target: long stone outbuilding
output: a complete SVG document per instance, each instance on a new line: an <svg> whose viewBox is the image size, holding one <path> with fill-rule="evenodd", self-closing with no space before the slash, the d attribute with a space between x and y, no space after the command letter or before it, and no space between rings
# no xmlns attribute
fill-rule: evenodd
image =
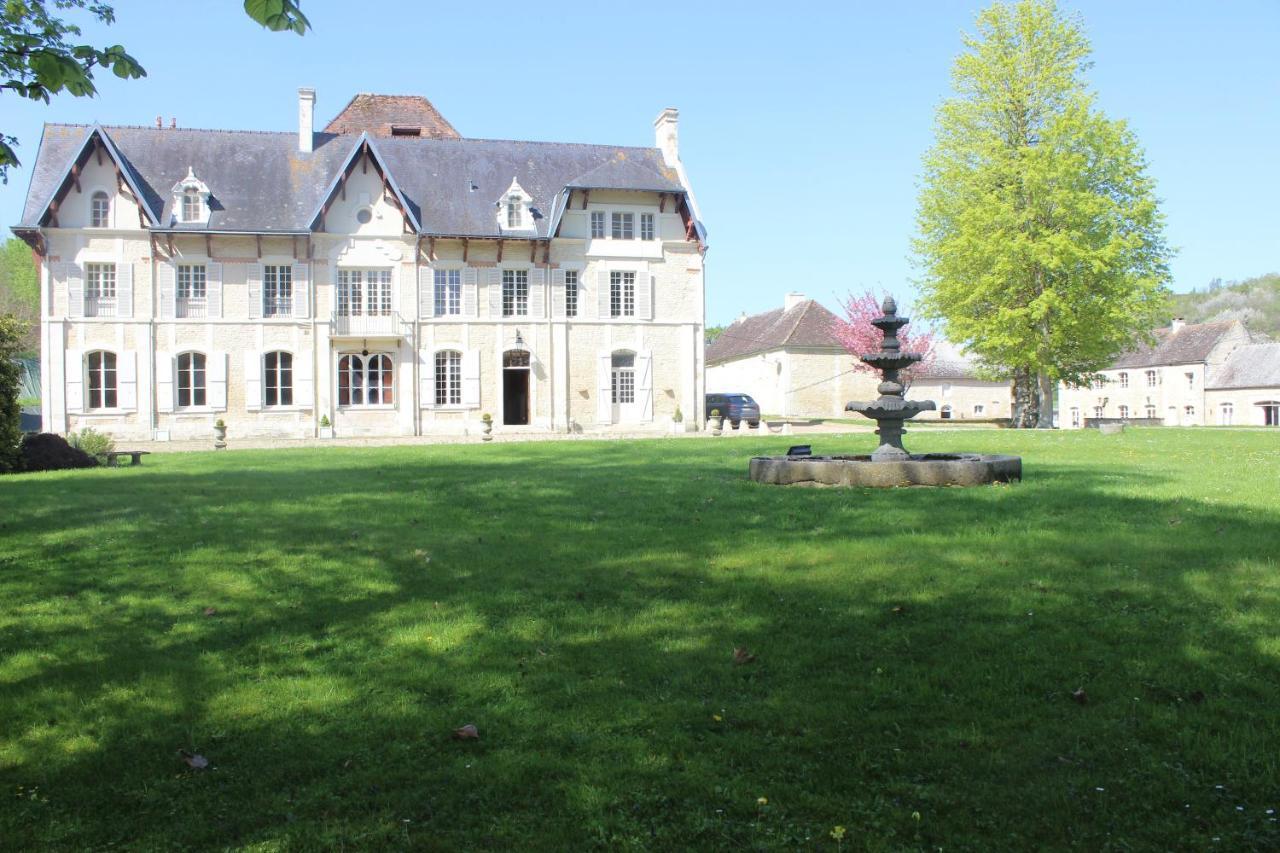
<svg viewBox="0 0 1280 853"><path fill-rule="evenodd" d="M704 421L703 346L706 232L678 150L678 113L670 108L657 117L653 148L463 139L425 98L358 94L322 132L313 131L315 91L299 90L297 133L46 124L18 234L35 250L40 272L43 423L54 432L91 427L127 440L206 438L215 419L226 420L234 435L283 437L475 434L489 413L496 432L666 429L678 408L690 426Z"/></svg>

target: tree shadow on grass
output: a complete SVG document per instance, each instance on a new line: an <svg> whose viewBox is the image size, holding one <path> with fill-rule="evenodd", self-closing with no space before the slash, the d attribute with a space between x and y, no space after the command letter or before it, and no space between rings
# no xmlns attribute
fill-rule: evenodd
<svg viewBox="0 0 1280 853"><path fill-rule="evenodd" d="M210 475L156 470L121 481L114 495L66 494L65 482L27 480L0 583L16 614L0 623L4 654L0 777L47 795L0 810L0 828L21 846L278 844L285 847L785 848L818 844L833 825L847 825L863 847L1198 847L1216 837L1238 849L1280 843L1267 814L1280 738L1268 721L1280 674L1266 624L1280 609L1265 545L1280 540L1276 515L1134 494L1134 485L1161 486L1159 474L1101 467L1038 466L1036 483L979 490L833 490L768 488L744 481L741 466L681 448L635 457L585 449L552 468L543 453L524 461L360 456L296 461L291 472L254 460ZM173 756L179 746L208 754L215 770L185 771ZM468 721L481 728L480 742L452 742L449 730ZM730 661L735 645L760 655L744 667Z"/></svg>

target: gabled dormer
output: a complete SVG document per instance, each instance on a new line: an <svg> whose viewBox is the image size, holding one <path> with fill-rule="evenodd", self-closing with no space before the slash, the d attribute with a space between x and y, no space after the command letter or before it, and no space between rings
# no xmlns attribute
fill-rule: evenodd
<svg viewBox="0 0 1280 853"><path fill-rule="evenodd" d="M172 221L178 224L186 224L207 225L210 213L209 197L210 193L209 187L194 174L193 167L189 166L188 174L170 189L173 196Z"/></svg>
<svg viewBox="0 0 1280 853"><path fill-rule="evenodd" d="M511 184L496 203L498 226L501 232L517 234L536 234L536 219L539 213L532 205L533 197L520 186L517 180L514 176Z"/></svg>

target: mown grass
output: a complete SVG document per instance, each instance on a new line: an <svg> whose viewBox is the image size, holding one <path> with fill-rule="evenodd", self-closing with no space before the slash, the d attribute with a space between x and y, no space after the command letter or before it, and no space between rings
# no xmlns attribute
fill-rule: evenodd
<svg viewBox="0 0 1280 853"><path fill-rule="evenodd" d="M1263 432L1132 430L1121 436L989 431L908 437L913 451L1004 450L1024 456L1025 483L977 489L840 490L763 487L745 480L747 457L787 446L787 437L152 455L143 468L6 477L0 485L0 845L6 848L463 849L836 849L835 826L848 849L1275 849L1280 846L1280 575L1280 436ZM816 452L866 452L872 436L815 437ZM177 749L206 755L211 769L188 769ZM480 741L452 741L452 728L476 724ZM752 664L733 664L736 645L759 655Z"/></svg>

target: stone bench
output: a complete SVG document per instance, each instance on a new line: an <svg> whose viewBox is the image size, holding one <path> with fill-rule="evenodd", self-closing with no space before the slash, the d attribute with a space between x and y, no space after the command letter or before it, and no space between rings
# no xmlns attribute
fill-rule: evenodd
<svg viewBox="0 0 1280 853"><path fill-rule="evenodd" d="M119 467L119 457L123 456L127 456L131 458L130 467L142 464L141 456L148 455L152 452L143 450L116 450L105 453L108 467Z"/></svg>

